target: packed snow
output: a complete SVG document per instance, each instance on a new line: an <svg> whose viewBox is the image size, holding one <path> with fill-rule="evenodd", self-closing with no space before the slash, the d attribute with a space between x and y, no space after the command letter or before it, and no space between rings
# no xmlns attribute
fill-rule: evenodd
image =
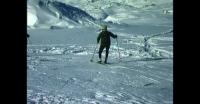
<svg viewBox="0 0 200 104"><path fill-rule="evenodd" d="M27 5L27 27L30 38L27 39L28 42L27 47L27 103L30 104L173 104L173 7L172 0L28 0ZM112 38L108 59L108 64L103 65L95 63L98 59L98 52L99 44L97 44L97 37L100 32L98 26L102 24L108 24L108 30L119 36L117 40ZM105 57L105 50L103 53L103 60ZM89 62L92 58L93 62Z"/></svg>

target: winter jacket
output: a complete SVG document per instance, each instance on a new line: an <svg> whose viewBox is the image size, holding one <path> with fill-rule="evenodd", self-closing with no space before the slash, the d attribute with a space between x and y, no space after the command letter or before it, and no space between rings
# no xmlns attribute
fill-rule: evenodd
<svg viewBox="0 0 200 104"><path fill-rule="evenodd" d="M97 40L97 42L98 44L101 38L101 45L104 46L110 46L111 42L110 41L110 37L115 38L117 38L117 35L115 35L111 32L107 31L103 31L98 35Z"/></svg>

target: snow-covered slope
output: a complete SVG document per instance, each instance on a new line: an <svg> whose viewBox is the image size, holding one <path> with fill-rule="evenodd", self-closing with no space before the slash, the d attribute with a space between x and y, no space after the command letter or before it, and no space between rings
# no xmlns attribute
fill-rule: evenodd
<svg viewBox="0 0 200 104"><path fill-rule="evenodd" d="M172 0L28 0L28 24L27 24L29 36L27 47L27 103L30 104L173 104L173 11ZM108 60L109 64L103 65L95 63L98 59L98 52L99 44L97 44L96 39L99 33L99 24L108 24L108 30L119 36L116 40L111 38L111 43ZM102 57L103 61L105 57L104 51ZM92 58L93 62L89 62Z"/></svg>
<svg viewBox="0 0 200 104"><path fill-rule="evenodd" d="M39 0L36 0L32 1L28 1L28 26L31 27L44 27L46 28L54 26L61 26L72 27L75 25L84 24L88 24L92 21L93 23L95 20L95 18L94 18L84 11L80 9L64 3L55 1ZM33 11L35 12L32 12Z"/></svg>
<svg viewBox="0 0 200 104"><path fill-rule="evenodd" d="M28 17L27 15L28 20L27 24L29 28L45 28L62 27L66 27L70 28L77 27L83 25L87 25L85 26L99 24L104 22L118 24L131 24L141 22L145 23L154 21L156 19L155 18L154 14L150 14L149 15L148 10L154 8L160 15L170 13L172 12L172 1L170 0L116 0L29 0L27 6L28 4ZM160 20L159 23L164 23L162 22L166 20ZM138 12L143 12L143 14L138 14ZM134 21L130 21L131 18ZM167 7L165 6L168 5Z"/></svg>
<svg viewBox="0 0 200 104"><path fill-rule="evenodd" d="M172 33L164 32L163 35L161 31L171 30L169 27L152 27L153 30L146 30L151 27L144 28L146 26L140 26L142 27L133 28L128 31L125 27L118 27L111 30L118 35L118 46L115 39L111 39L112 43L108 60L110 64L106 65L100 65L95 63L98 59L98 51L99 45L96 44L97 33L95 27L87 27L67 29L50 30L42 29L36 29L27 31L31 34L28 46L27 67L28 65L27 73L28 71L27 80L27 103L30 104L36 103L37 104L43 103L50 104L173 104L173 42ZM146 35L141 35L139 33L159 33L155 38L154 35L148 35L150 38L145 42ZM93 59L94 63L90 62L93 52L95 54ZM120 51L121 62L119 62L119 53ZM130 35L129 31L135 32ZM103 60L105 56L103 52L103 56ZM97 47L95 52L94 52L96 46ZM148 47L145 47L146 43Z"/></svg>

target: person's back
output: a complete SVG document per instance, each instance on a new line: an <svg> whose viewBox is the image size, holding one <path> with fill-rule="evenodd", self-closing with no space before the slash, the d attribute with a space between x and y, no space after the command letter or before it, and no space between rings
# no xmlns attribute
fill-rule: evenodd
<svg viewBox="0 0 200 104"><path fill-rule="evenodd" d="M110 41L110 37L115 38L117 38L117 35L115 35L111 32L107 31L107 26L102 26L102 31L97 38L97 42L98 44L101 39L101 41L99 51L99 57L100 61L98 62L101 62L101 53L102 53L104 48L106 48L106 55L104 63L107 63L107 60L110 46L111 42Z"/></svg>
<svg viewBox="0 0 200 104"><path fill-rule="evenodd" d="M102 31L99 35L97 39L98 43L101 38L101 45L106 46L110 46L111 42L110 41L110 36L114 38L116 37L114 34L108 31Z"/></svg>

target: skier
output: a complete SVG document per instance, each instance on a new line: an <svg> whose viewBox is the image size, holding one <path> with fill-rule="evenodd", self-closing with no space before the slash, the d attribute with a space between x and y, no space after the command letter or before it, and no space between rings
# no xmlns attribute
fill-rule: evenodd
<svg viewBox="0 0 200 104"><path fill-rule="evenodd" d="M27 38L31 37L30 36L27 32Z"/></svg>
<svg viewBox="0 0 200 104"><path fill-rule="evenodd" d="M106 48L106 55L104 63L107 63L108 53L109 55L109 49L111 44L110 40L110 36L113 38L117 38L117 35L115 35L111 32L107 31L107 26L105 25L103 25L101 30L102 30L100 34L99 34L97 38L97 42L98 44L101 38L101 41L99 51L99 61L97 62L101 63L102 62L101 58L101 54L102 54L104 48Z"/></svg>
<svg viewBox="0 0 200 104"><path fill-rule="evenodd" d="M27 32L27 42L30 43L30 39L29 41L30 36Z"/></svg>

